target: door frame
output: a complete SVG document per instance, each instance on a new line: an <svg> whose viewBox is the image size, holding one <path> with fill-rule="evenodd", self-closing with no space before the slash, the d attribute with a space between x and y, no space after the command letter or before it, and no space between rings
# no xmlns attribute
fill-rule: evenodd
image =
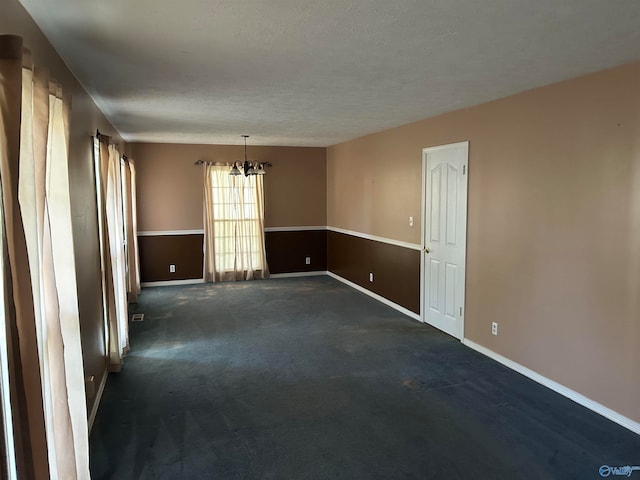
<svg viewBox="0 0 640 480"><path fill-rule="evenodd" d="M422 186L421 199L421 223L420 276L420 321L426 324L425 292L426 252L425 254L426 242L426 230L427 226L425 220L426 215L427 191L426 179L427 169L427 155L432 152L448 148L464 146L466 151L466 170L464 188L464 196L466 217L465 222L465 241L463 255L464 255L463 284L461 327L461 335L459 339L462 343L465 338L466 295L466 278L467 256L468 224L468 192L469 162L469 140L430 147L426 147L422 149L422 177L421 182Z"/></svg>

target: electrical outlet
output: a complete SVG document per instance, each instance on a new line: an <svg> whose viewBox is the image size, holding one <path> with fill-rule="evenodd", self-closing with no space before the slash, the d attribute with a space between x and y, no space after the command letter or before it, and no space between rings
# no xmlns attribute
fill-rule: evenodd
<svg viewBox="0 0 640 480"><path fill-rule="evenodd" d="M415 217L411 216L409 218L409 226L411 226L411 228L414 224L414 218Z"/></svg>
<svg viewBox="0 0 640 480"><path fill-rule="evenodd" d="M369 280L370 282L374 282L374 275L372 271L369 275Z"/></svg>
<svg viewBox="0 0 640 480"><path fill-rule="evenodd" d="M176 266L174 264L170 264L169 267L169 272L171 273L175 273L176 271Z"/></svg>
<svg viewBox="0 0 640 480"><path fill-rule="evenodd" d="M498 334L498 323L496 322L492 322L491 331L492 334L497 336Z"/></svg>
<svg viewBox="0 0 640 480"><path fill-rule="evenodd" d="M311 257L306 257L305 259L305 263L306 265L310 265L311 263Z"/></svg>

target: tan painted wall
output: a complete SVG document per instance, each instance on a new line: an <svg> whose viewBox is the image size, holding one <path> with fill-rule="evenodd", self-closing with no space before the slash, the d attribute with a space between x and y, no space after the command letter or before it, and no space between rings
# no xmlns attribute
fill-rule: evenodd
<svg viewBox="0 0 640 480"><path fill-rule="evenodd" d="M32 51L34 63L41 67L48 68L52 76L61 83L65 91L72 94L71 126L70 131L70 179L74 236L75 247L81 333L85 375L94 375L96 380L96 389L106 372L106 363L104 339L98 237L91 137L97 128L106 135L114 135L115 131L76 79L67 68L36 25L17 0L3 0L0 16L0 33L22 35L26 47ZM92 408L94 399L90 398L87 407Z"/></svg>
<svg viewBox="0 0 640 480"><path fill-rule="evenodd" d="M136 163L137 182L138 230L143 231L198 230L203 228L203 167L193 165L199 159L216 162L230 163L243 158L243 146L132 143L128 145L128 153ZM248 156L250 160L271 162L273 166L268 168L265 177L265 227L300 226L326 226L326 149L318 148L253 146L248 144Z"/></svg>
<svg viewBox="0 0 640 480"><path fill-rule="evenodd" d="M498 101L436 117L333 146L328 149L328 225L420 244L420 221L412 228L408 226L408 216L421 217L421 148L465 140L470 140L466 315L465 337L576 391L638 422L640 417L640 64L633 64L526 92ZM499 336L490 335L491 321L499 322Z"/></svg>

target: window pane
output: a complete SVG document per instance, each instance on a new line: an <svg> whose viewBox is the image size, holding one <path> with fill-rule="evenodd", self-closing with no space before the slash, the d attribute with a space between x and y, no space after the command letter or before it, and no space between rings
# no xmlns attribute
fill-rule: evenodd
<svg viewBox="0 0 640 480"><path fill-rule="evenodd" d="M218 270L233 271L237 263L239 268L246 268L263 269L260 252L261 248L261 232L259 226L256 186L256 181L255 177L229 176L227 168L219 171L213 170L212 175L212 189L214 224L214 245L215 257Z"/></svg>

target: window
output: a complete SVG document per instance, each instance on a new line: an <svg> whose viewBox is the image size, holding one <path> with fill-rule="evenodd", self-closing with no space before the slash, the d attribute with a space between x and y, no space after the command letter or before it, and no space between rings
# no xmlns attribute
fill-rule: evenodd
<svg viewBox="0 0 640 480"><path fill-rule="evenodd" d="M262 176L229 176L229 167L214 165L207 167L208 183L205 187L210 189L211 194L208 201L207 215L211 214L211 220L206 222L210 227L205 229L206 245L211 247L216 280L248 279L265 276L267 270L264 249L264 235L263 228L264 218ZM207 268L205 263L205 273Z"/></svg>

